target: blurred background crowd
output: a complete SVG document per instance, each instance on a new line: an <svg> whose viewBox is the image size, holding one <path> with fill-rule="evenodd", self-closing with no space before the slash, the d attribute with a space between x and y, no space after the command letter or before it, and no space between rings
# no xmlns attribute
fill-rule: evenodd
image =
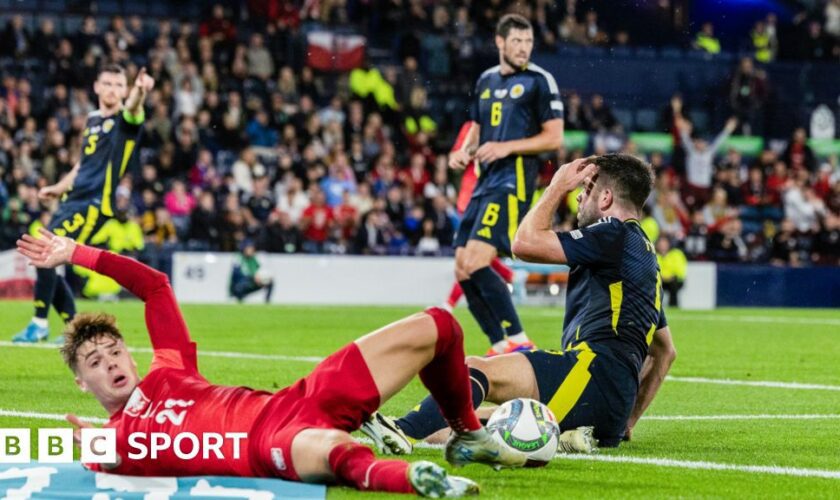
<svg viewBox="0 0 840 500"><path fill-rule="evenodd" d="M546 160L540 183L548 182L557 164L583 155L619 151L642 156L653 164L658 176L643 226L662 252L678 247L691 260L807 265L840 263L840 178L836 154L814 152L813 131L834 136L834 103L808 102L807 118L765 114L779 87L764 68L773 65L836 65L840 60L840 0L798 2L800 9L783 19L771 12L741 32L718 37L715 23L690 19L681 1L646 2L642 14L630 15L635 2L559 1L300 0L205 3L40 1L4 3L0 38L0 249L10 248L19 235L47 222L54 207L38 199L38 188L57 182L78 160L86 115L98 106L91 86L103 61L123 63L131 80L142 65L158 82L148 99L140 157L117 191L117 214L96 241L140 258L166 271L173 250L236 251L252 242L258 250L281 253L449 255L459 219L455 206L459 173L447 170L447 153L463 120L477 75L496 62L493 29L500 15L513 11L529 16L535 28L535 55L615 57L687 58L712 68L725 64L729 76L711 104L673 91L657 105L634 110L585 86L560 86L565 103L566 148ZM633 132L669 134L668 146L641 147ZM558 219L558 228L570 229L577 209L571 196ZM729 136L761 137L759 148L745 153Z"/></svg>

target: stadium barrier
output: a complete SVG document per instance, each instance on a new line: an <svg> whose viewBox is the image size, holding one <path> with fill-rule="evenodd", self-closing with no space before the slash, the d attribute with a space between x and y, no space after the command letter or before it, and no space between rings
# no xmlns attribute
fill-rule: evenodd
<svg viewBox="0 0 840 500"><path fill-rule="evenodd" d="M272 303L284 304L337 305L405 305L428 306L442 303L452 286L454 262L451 258L347 256L332 256L257 254L261 266L260 271L274 280ZM172 279L178 301L186 303L230 303L236 301L228 294L232 269L236 259L236 254L176 252L174 256ZM689 264L686 284L680 296L680 306L686 309L713 309L716 304L716 266L712 263L693 263ZM567 271L565 266L522 266L517 262L513 268L531 273L554 273ZM244 301L250 303L260 303L263 298L262 292L256 292ZM515 295L522 303L528 303L524 295L515 291Z"/></svg>
<svg viewBox="0 0 840 500"><path fill-rule="evenodd" d="M721 306L752 307L815 307L840 308L840 267L815 267L797 268L768 266L718 265L717 278L718 283L717 294L717 304Z"/></svg>

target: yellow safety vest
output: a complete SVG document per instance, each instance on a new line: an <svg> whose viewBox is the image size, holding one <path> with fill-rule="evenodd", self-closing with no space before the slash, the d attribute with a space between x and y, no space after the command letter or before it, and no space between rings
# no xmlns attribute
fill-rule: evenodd
<svg viewBox="0 0 840 500"><path fill-rule="evenodd" d="M720 43L718 39L713 37L710 37L702 33L698 33L696 40L696 44L705 51L710 54L716 54L720 53L721 49Z"/></svg>

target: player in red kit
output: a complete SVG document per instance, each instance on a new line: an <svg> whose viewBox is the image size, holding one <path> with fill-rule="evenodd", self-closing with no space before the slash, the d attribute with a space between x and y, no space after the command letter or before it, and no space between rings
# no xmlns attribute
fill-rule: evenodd
<svg viewBox="0 0 840 500"><path fill-rule="evenodd" d="M43 230L40 240L24 234L17 249L38 268L51 268L64 264L78 265L113 278L145 302L145 318L154 353L149 373L141 379L112 316L101 314L80 314L68 327L62 352L81 390L92 393L111 416L105 427L117 429L117 462L106 466L90 465L92 469L121 474L154 476L217 475L277 477L298 481L346 484L364 490L415 493L426 496L460 496L477 493L479 486L467 479L448 475L442 467L432 463L375 459L371 449L355 442L349 434L417 374L439 403L449 425L457 431L446 447L446 459L455 466L478 461L495 466L522 466L526 456L499 446L481 425L472 408L468 371L464 360L462 331L452 315L434 307L376 330L341 349L321 362L311 374L274 394L242 387L228 387L211 384L198 371L196 345L191 339L166 276L131 259L86 246ZM137 456L135 433L151 436L158 432L175 441L181 434L192 433L202 442L205 435L240 435L240 439L215 440L215 449L186 460L178 457L175 446L161 450L156 459ZM76 427L88 426L70 414L67 419Z"/></svg>

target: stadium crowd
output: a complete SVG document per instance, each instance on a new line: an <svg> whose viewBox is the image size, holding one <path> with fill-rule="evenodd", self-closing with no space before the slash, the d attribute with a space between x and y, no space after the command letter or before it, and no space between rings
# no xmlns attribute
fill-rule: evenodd
<svg viewBox="0 0 840 500"><path fill-rule="evenodd" d="M198 23L113 17L106 27L86 16L76 32L62 32L45 16L36 30L28 30L21 16L12 16L0 37L0 56L8 59L0 76L0 248L10 248L20 234L48 221L51 208L37 197L38 189L55 182L71 168L79 155L86 114L97 106L90 89L103 60L125 64L131 81L141 65L158 82L148 101L140 161L118 186L116 217L100 241L167 270L169 254L178 249L236 251L250 242L267 252L449 255L458 220L454 205L457 194L455 173L447 170L447 152L459 125L429 111L429 85L471 85L478 72L473 55L492 40L492 25L507 8L505 1L439 3L393 0L374 10L373 3L318 0L302 2L249 2L241 11L215 6ZM765 150L749 160L697 135L683 115L681 98L677 94L666 106L660 126L674 135L674 154L650 153L658 177L644 225L653 240L663 235L690 258L729 262L768 262L792 265L840 263L840 173L836 158L818 159L808 146L805 129L797 129L784 151ZM367 62L347 74L321 73L307 65L306 27L315 22L332 27L353 23L368 30L371 39L392 37L397 26L413 26L399 38L389 59L401 63L373 65ZM563 43L623 45L632 42L634 34L622 29L608 32L599 26L598 13L573 0L558 4L542 0L523 8L534 24L539 47ZM619 151L642 155L600 95L587 95L586 89L564 89L566 130L588 130L593 138L586 150L561 151L558 159L547 159L542 182L548 182L556 163L591 153ZM816 35L820 58L839 58L840 2L831 0L820 17L802 17L797 37ZM749 113L738 109L742 87L760 103L761 73L743 74L750 58L735 70L732 111L741 121L728 123L723 135L749 125ZM784 35L772 41L772 56L815 58L816 50L796 55L784 50ZM714 51L713 26L706 37L693 42L697 50ZM557 224L568 229L576 207L571 198Z"/></svg>

